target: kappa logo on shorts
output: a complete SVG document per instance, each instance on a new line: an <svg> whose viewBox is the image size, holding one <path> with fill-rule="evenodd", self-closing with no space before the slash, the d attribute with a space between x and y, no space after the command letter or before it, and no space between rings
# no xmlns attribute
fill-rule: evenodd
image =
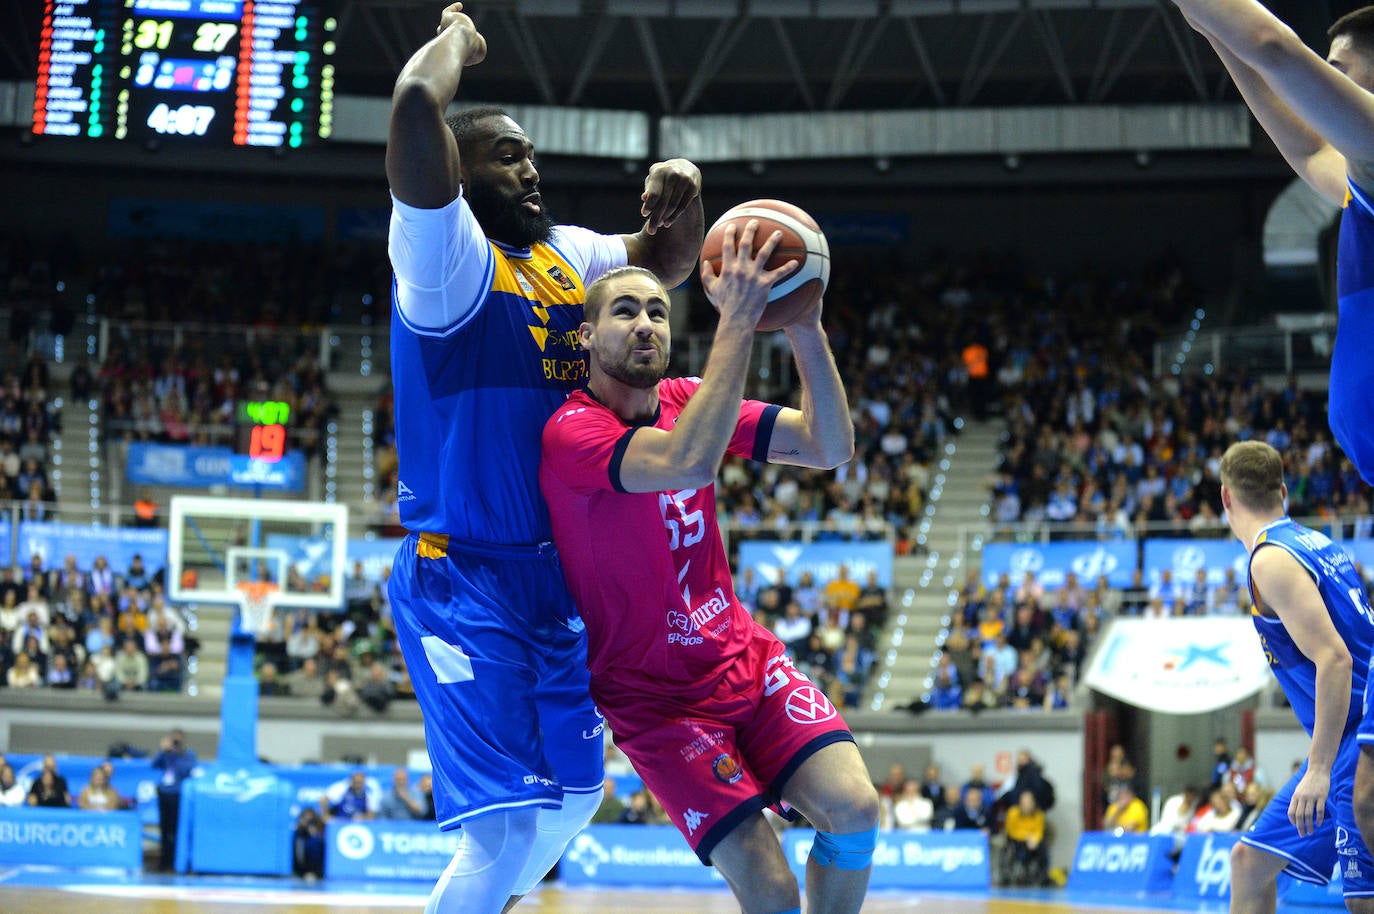
<svg viewBox="0 0 1374 914"><path fill-rule="evenodd" d="M688 807L684 814L684 822L688 830L689 834L694 834L695 830L699 827L705 819L709 818L709 814L699 812Z"/></svg>
<svg viewBox="0 0 1374 914"><path fill-rule="evenodd" d="M787 716L794 722L807 725L822 723L833 719L838 712L823 692L813 686L807 685L797 687L788 695L785 706Z"/></svg>
<svg viewBox="0 0 1374 914"><path fill-rule="evenodd" d="M713 771L718 780L727 784L732 784L742 780L743 772L739 764L728 753L722 753L713 761Z"/></svg>

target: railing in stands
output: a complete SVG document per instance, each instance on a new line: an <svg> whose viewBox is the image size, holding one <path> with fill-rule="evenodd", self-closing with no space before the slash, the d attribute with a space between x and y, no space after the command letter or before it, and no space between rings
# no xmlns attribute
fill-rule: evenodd
<svg viewBox="0 0 1374 914"><path fill-rule="evenodd" d="M1195 329L1178 336L1162 339L1154 345L1154 376L1177 375L1196 370L1208 375L1221 375L1241 368L1255 376L1285 379L1292 374L1324 376L1328 371L1335 330L1335 315L1320 315L1287 326L1234 328L1202 333Z"/></svg>
<svg viewBox="0 0 1374 914"><path fill-rule="evenodd" d="M1000 524L991 522L958 526L960 551L967 555L982 548L985 543L999 542L1004 543L1045 544L1056 542L1090 541L1105 542L1137 541L1153 537L1220 539L1233 536L1224 520L1217 517L1200 524L1196 521L1154 521L1131 524L1127 527L1110 524L1038 521ZM1324 532L1334 541L1374 538L1374 515L1339 515L1294 517L1299 523Z"/></svg>

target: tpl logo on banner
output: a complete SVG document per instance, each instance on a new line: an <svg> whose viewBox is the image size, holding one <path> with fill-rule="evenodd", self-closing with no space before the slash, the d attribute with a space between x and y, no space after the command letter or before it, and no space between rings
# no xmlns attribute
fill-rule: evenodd
<svg viewBox="0 0 1374 914"><path fill-rule="evenodd" d="M1233 844L1222 847L1214 846L1213 836L1209 834L1206 838L1194 871L1199 897L1228 898L1231 873L1230 857Z"/></svg>

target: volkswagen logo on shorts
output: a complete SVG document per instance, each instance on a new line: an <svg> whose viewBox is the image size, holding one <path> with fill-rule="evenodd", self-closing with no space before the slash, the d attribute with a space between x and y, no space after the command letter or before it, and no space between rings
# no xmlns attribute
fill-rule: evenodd
<svg viewBox="0 0 1374 914"><path fill-rule="evenodd" d="M796 687L789 695L786 701L785 709L789 718L799 724L816 724L828 721L836 716L836 709L822 691L810 685Z"/></svg>
<svg viewBox="0 0 1374 914"><path fill-rule="evenodd" d="M1090 552L1075 557L1071 563L1071 568L1081 581L1094 582L1100 575L1109 575L1114 572L1118 564L1116 556L1104 549L1098 548Z"/></svg>
<svg viewBox="0 0 1374 914"><path fill-rule="evenodd" d="M739 764L728 754L722 753L713 761L713 771L718 780L727 784L737 783L743 776L743 772Z"/></svg>
<svg viewBox="0 0 1374 914"><path fill-rule="evenodd" d="M375 844L372 832L366 827L360 825L352 824L340 828L336 836L337 851L348 860L363 860L372 854Z"/></svg>
<svg viewBox="0 0 1374 914"><path fill-rule="evenodd" d="M1038 572L1042 569L1044 562L1044 555L1039 549L1026 548L1013 551L1010 560L1010 571L1016 575L1023 575L1027 572Z"/></svg>
<svg viewBox="0 0 1374 914"><path fill-rule="evenodd" d="M1172 557L1172 568L1181 575L1193 574L1197 569L1206 567L1206 555L1203 549L1193 546L1183 546L1174 550Z"/></svg>

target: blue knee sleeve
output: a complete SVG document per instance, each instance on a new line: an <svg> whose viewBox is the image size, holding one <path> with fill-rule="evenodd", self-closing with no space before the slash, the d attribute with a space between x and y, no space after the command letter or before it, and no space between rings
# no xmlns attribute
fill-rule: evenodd
<svg viewBox="0 0 1374 914"><path fill-rule="evenodd" d="M817 831L810 852L810 857L822 866L832 866L844 870L865 870L871 865L876 843L877 825L864 831L845 834L835 834Z"/></svg>

